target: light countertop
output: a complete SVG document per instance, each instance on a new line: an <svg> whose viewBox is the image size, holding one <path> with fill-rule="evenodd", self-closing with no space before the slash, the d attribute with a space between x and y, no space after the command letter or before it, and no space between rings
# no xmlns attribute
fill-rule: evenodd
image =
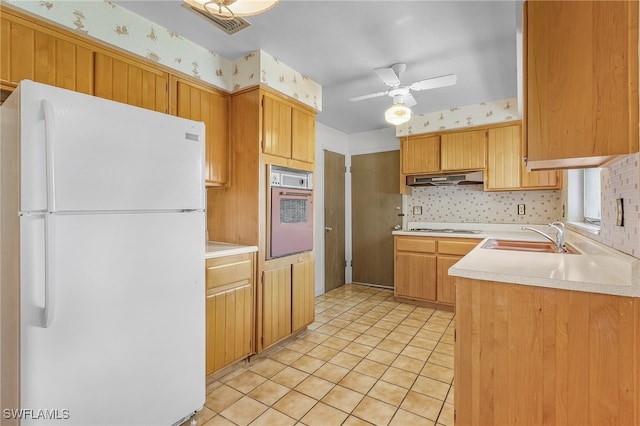
<svg viewBox="0 0 640 426"><path fill-rule="evenodd" d="M482 242L449 269L449 275L474 279L589 292L626 296L640 297L640 260L605 246L569 230L565 234L565 242L578 250L581 254L560 254L487 249L481 247L485 238L493 238L535 241L547 241L542 237L530 231L521 231L522 225L470 224L429 224L436 228L475 229L483 230L478 234L459 234L394 231L393 235L413 235L433 237L474 238L483 238ZM534 227L554 236L554 230L544 225L535 225Z"/></svg>
<svg viewBox="0 0 640 426"><path fill-rule="evenodd" d="M206 243L205 254L205 258L207 259L234 255L255 252L258 250L258 246L248 246L231 244L220 242L209 241Z"/></svg>

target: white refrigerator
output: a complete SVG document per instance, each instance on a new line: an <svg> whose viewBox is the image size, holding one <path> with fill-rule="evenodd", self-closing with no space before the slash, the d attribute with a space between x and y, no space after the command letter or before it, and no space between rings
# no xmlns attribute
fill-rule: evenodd
<svg viewBox="0 0 640 426"><path fill-rule="evenodd" d="M204 124L24 80L0 108L1 137L0 166L1 313L2 389L2 422L18 419L22 425L169 425L181 422L203 406L205 398L205 306L204 261L205 239Z"/></svg>

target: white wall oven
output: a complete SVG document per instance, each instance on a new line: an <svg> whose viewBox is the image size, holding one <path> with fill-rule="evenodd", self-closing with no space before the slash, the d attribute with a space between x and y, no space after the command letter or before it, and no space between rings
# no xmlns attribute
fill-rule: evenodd
<svg viewBox="0 0 640 426"><path fill-rule="evenodd" d="M269 164L267 173L269 177L270 195L269 243L267 255L268 259L280 257L313 250L313 206L312 173L307 171L291 169Z"/></svg>

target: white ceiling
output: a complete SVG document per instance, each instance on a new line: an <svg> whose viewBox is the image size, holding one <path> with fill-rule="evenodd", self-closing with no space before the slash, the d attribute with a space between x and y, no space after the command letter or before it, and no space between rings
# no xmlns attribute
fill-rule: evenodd
<svg viewBox="0 0 640 426"><path fill-rule="evenodd" d="M407 63L407 69L401 79L404 84L453 72L459 78L455 86L412 93L419 104L411 109L418 114L517 96L516 37L516 0L489 1L365 0L284 0L264 14L247 18L251 26L233 35L228 35L205 20L182 6L181 0L114 0L121 6L179 34L229 60L234 60L252 51L261 49L323 86L323 105L317 121L347 134L380 129L390 126L384 121L383 113L393 100L387 96L351 103L348 98L387 90L373 70L400 62Z"/></svg>

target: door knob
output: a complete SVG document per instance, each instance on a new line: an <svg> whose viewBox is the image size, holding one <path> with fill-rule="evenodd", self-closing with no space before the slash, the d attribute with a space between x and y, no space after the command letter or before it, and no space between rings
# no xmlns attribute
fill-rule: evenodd
<svg viewBox="0 0 640 426"><path fill-rule="evenodd" d="M331 231L334 229L331 227L325 226L325 231Z"/></svg>

